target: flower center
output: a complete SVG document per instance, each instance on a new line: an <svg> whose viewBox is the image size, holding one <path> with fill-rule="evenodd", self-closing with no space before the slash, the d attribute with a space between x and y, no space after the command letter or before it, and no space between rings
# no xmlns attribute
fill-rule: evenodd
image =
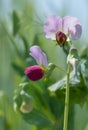
<svg viewBox="0 0 88 130"><path fill-rule="evenodd" d="M64 45L67 39L66 35L62 32L57 32L56 35L56 39L57 43L61 46L65 46Z"/></svg>

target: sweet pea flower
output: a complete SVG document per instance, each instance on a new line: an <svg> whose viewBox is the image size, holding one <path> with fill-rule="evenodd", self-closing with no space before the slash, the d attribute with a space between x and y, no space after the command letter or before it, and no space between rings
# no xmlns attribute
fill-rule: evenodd
<svg viewBox="0 0 88 130"><path fill-rule="evenodd" d="M46 55L40 48L39 46L35 45L36 46L32 46L30 49L30 54L36 61L38 65L30 66L26 68L24 73L25 73L30 80L35 81L40 80L44 75L46 71L47 66L48 68L48 63Z"/></svg>
<svg viewBox="0 0 88 130"><path fill-rule="evenodd" d="M64 46L65 42L71 40L76 40L80 38L82 32L82 28L80 22L77 18L68 16L66 16L62 18L60 16L54 15L52 15L48 17L44 25L44 32L45 36L47 39L56 40L57 42L60 46Z"/></svg>

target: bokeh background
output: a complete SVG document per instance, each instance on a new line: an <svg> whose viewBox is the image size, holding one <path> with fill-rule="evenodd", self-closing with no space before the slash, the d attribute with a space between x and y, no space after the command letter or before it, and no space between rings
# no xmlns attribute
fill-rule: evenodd
<svg viewBox="0 0 88 130"><path fill-rule="evenodd" d="M52 14L56 14L62 16L68 15L73 16L79 18L83 28L82 38L81 36L80 40L74 42L75 45L78 49L80 54L82 50L88 43L88 1L86 0L72 0L74 1L68 0L43 0L45 1L39 0L0 0L0 130L36 130L36 126L31 126L24 121L19 114L15 113L13 109L13 100L14 90L17 85L21 82L21 77L19 77L17 73L15 73L12 67L12 62L16 61L18 64L22 64L18 57L16 49L14 49L15 44L16 44L18 50L23 50L23 46L21 40L18 35L17 37L16 35L15 41L16 43L14 43L13 36L11 39L10 35L12 35L13 21L13 11L15 10L18 14L20 18L20 24L19 22L20 29L19 33L25 36L29 44L29 48L33 43L41 46L41 47L46 53L50 62L52 62L64 68L66 68L66 58L61 48L60 47L56 47L54 43L50 41L45 39L43 35L43 26L44 22L48 16ZM75 105L74 110L74 130L88 130L88 110L85 106L79 105ZM58 73L56 70L53 75L54 81L58 81L57 80L62 78L63 77L63 73L62 72Z"/></svg>

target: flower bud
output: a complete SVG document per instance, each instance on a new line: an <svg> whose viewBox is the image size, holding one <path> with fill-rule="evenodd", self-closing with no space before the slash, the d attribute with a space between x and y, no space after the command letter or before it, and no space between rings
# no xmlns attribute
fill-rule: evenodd
<svg viewBox="0 0 88 130"><path fill-rule="evenodd" d="M78 53L77 48L73 45L72 45L69 52L70 54L76 56L74 57L78 57Z"/></svg>
<svg viewBox="0 0 88 130"><path fill-rule="evenodd" d="M78 60L79 59L73 58L69 60L69 63L72 65L74 74L75 76L77 74L77 70Z"/></svg>
<svg viewBox="0 0 88 130"><path fill-rule="evenodd" d="M49 77L52 73L56 66L55 64L51 63L50 62L46 70L45 75L46 79L48 77L49 79Z"/></svg>
<svg viewBox="0 0 88 130"><path fill-rule="evenodd" d="M37 65L33 65L35 66L30 66L25 69L25 73L30 80L35 81L40 80L44 75L45 70L41 67Z"/></svg>
<svg viewBox="0 0 88 130"><path fill-rule="evenodd" d="M67 38L65 34L61 32L57 32L56 35L56 39L57 43L61 46L64 46L65 42L66 42Z"/></svg>
<svg viewBox="0 0 88 130"><path fill-rule="evenodd" d="M78 74L77 73L77 67L80 59L78 55L78 50L77 52L76 46L75 48L73 44L70 49L69 54L67 58L67 63L70 63L73 69L74 75Z"/></svg>

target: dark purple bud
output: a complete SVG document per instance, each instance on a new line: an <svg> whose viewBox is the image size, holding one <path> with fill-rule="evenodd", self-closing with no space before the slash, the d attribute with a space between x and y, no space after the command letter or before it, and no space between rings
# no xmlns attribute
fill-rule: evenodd
<svg viewBox="0 0 88 130"><path fill-rule="evenodd" d="M56 39L57 43L61 46L64 46L65 42L66 42L67 38L65 34L61 32L57 32L56 35Z"/></svg>
<svg viewBox="0 0 88 130"><path fill-rule="evenodd" d="M37 65L33 65L35 66L30 66L25 69L25 71L24 71L27 76L30 80L35 81L39 80L44 76L44 72L45 72L43 68Z"/></svg>

